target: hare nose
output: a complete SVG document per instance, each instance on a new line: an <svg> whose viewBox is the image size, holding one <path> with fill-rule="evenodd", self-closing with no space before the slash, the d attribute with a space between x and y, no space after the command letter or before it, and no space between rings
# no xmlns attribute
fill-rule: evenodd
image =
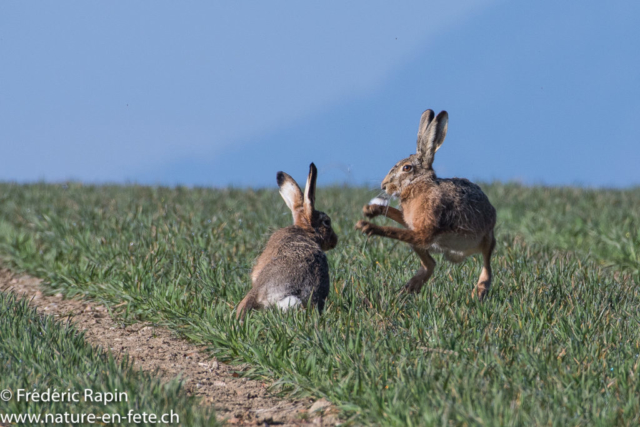
<svg viewBox="0 0 640 427"><path fill-rule="evenodd" d="M382 183L381 185L381 189L384 191L386 191L386 183Z"/></svg>

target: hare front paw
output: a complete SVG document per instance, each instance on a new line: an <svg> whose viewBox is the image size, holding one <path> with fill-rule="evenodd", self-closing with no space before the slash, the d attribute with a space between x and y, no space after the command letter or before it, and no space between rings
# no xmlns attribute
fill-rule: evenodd
<svg viewBox="0 0 640 427"><path fill-rule="evenodd" d="M376 225L366 221L361 220L356 224L355 228L358 230L362 231L362 233L368 236L374 235L377 228L377 226Z"/></svg>
<svg viewBox="0 0 640 427"><path fill-rule="evenodd" d="M372 204L370 205L365 205L362 210L364 216L368 218L372 218L383 214L383 210L385 207L381 205L376 204Z"/></svg>

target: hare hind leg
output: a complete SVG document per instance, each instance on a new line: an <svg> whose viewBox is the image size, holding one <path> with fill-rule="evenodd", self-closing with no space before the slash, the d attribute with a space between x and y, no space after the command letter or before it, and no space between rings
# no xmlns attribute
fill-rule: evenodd
<svg viewBox="0 0 640 427"><path fill-rule="evenodd" d="M412 248L420 258L421 262L421 267L405 286L404 288L406 292L413 293L418 293L433 274L436 264L436 262L426 249L414 247Z"/></svg>
<svg viewBox="0 0 640 427"><path fill-rule="evenodd" d="M482 245L483 267L476 288L474 289L473 296L478 298L481 302L486 296L490 289L492 278L492 271L490 263L491 256L496 244L496 241L492 231L483 238Z"/></svg>
<svg viewBox="0 0 640 427"><path fill-rule="evenodd" d="M258 309L262 308L262 304L258 301L257 296L256 288L252 288L245 297L238 305L236 309L236 319L243 319L249 310Z"/></svg>

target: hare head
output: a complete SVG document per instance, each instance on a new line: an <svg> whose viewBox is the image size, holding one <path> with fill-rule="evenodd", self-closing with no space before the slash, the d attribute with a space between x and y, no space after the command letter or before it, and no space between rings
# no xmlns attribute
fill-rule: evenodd
<svg viewBox="0 0 640 427"><path fill-rule="evenodd" d="M401 191L417 178L436 178L435 173L432 166L435 154L442 144L446 136L448 124L448 113L445 111L441 111L434 120L434 112L429 109L422 114L420 122L417 140L417 152L398 162L389 172L382 182L381 187L387 194L396 197L400 195Z"/></svg>
<svg viewBox="0 0 640 427"><path fill-rule="evenodd" d="M304 193L303 194L295 180L289 175L283 172L277 172L277 182L280 189L280 193L292 213L294 225L310 233L314 234L314 238L324 252L336 247L338 238L331 226L331 220L328 215L315 209L315 200L317 173L317 167L311 162Z"/></svg>

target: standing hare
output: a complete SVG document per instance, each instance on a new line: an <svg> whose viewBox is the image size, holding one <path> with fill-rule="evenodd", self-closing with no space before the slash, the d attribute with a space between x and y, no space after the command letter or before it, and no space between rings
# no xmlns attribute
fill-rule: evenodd
<svg viewBox="0 0 640 427"><path fill-rule="evenodd" d="M276 231L270 238L264 250L257 260L251 274L252 288L238 306L236 317L241 318L251 309L260 309L275 305L285 310L298 305L308 306L309 300L321 313L330 288L329 268L325 252L336 247L338 239L331 226L331 221L328 215L314 209L317 172L315 165L311 163L304 196L294 179L284 172L277 172L277 182L282 196L293 215L293 225Z"/></svg>
<svg viewBox="0 0 640 427"><path fill-rule="evenodd" d="M421 259L421 267L404 287L409 292L419 292L428 279L432 276L436 263L430 252L443 253L447 260L457 264L473 253L482 253L484 262L481 274L473 295L483 300L490 289L492 277L490 259L495 246L494 229L496 218L496 211L480 187L466 179L455 178L445 179L437 177L432 166L435 154L442 144L447 133L448 113L442 110L435 118L433 110L426 110L421 117L417 141L417 152L398 162L389 172L380 186L388 194L400 199L401 211L375 199L363 207L363 214L369 218L382 215L390 218L407 228L381 226L365 221L359 221L355 227L368 236L377 235L403 241L409 244Z"/></svg>

